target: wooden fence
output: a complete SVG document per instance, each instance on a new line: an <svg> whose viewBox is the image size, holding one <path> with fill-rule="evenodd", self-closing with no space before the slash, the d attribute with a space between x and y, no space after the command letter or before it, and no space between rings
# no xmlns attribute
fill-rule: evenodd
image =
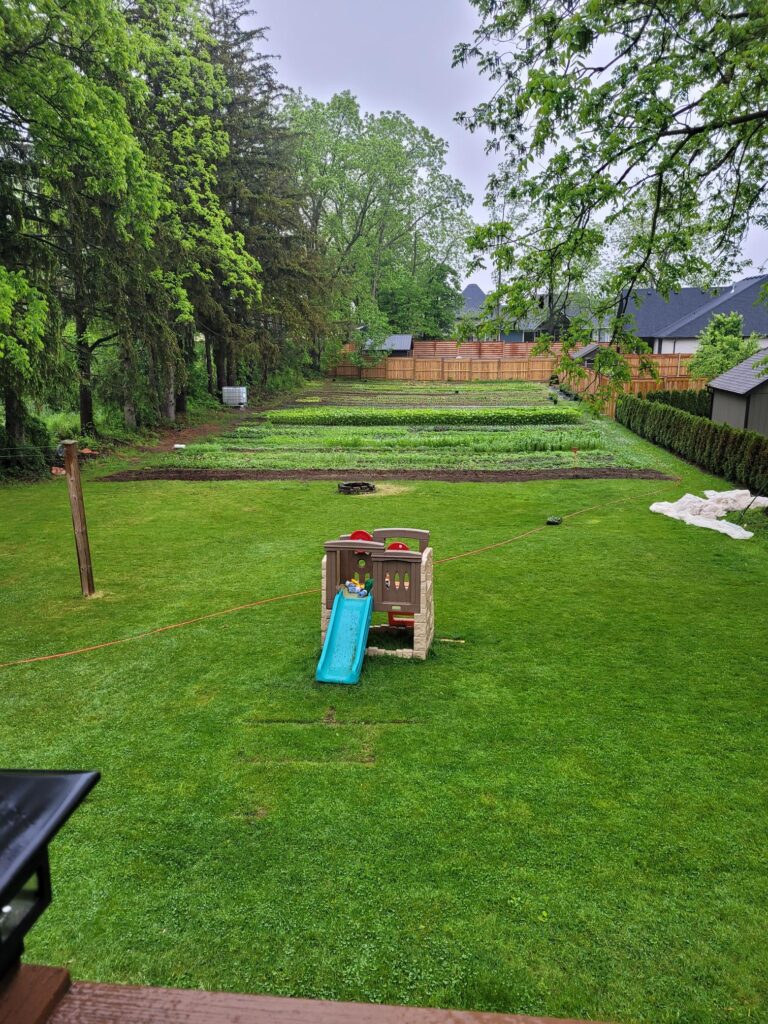
<svg viewBox="0 0 768 1024"><path fill-rule="evenodd" d="M350 363L342 363L329 372L331 376L370 380L385 380L435 382L480 381L511 381L515 380L541 382L548 382L554 371L556 360L549 358L523 359L519 358L497 359L435 359L404 357L390 357L377 365L362 369Z"/></svg>
<svg viewBox="0 0 768 1024"><path fill-rule="evenodd" d="M514 358L437 358L389 357L373 367L361 368L344 361L328 372L329 376L368 380L435 382L482 381L526 381L547 383L556 371L557 359L544 357ZM648 390L655 390L666 387L662 380L684 378L687 382L687 364L691 357L689 354L670 354L644 357L653 361L659 375L660 381L645 377L655 385ZM627 356L628 361L637 377L641 380L640 356Z"/></svg>
<svg viewBox="0 0 768 1024"><path fill-rule="evenodd" d="M707 382L705 378L695 378L685 375L661 376L657 379L648 377L637 377L623 384L623 390L625 394L642 395L661 390L679 391L688 390L701 390L705 387ZM593 394L601 387L610 383L609 378L588 371L587 381L581 380L575 385L574 390L582 396L588 396ZM607 401L603 411L611 417L615 416L616 396L612 395Z"/></svg>

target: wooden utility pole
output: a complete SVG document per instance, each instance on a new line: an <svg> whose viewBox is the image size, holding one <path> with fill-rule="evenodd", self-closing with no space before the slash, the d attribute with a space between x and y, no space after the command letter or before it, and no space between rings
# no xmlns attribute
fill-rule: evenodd
<svg viewBox="0 0 768 1024"><path fill-rule="evenodd" d="M84 597L91 597L95 592L91 556L86 521L79 466L77 442L73 440L63 440L65 469L71 509L82 591Z"/></svg>

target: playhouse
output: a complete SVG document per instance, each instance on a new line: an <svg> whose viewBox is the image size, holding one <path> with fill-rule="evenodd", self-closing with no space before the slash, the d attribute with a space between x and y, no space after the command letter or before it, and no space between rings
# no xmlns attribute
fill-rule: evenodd
<svg viewBox="0 0 768 1024"><path fill-rule="evenodd" d="M434 638L433 557L429 531L400 528L376 529L371 533L360 531L326 542L322 568L321 627L324 659L332 654L328 647L354 644L362 661L362 655L426 659ZM351 610L345 588L348 583L361 589L360 600L365 606L356 617L360 622L359 627L332 622L333 618ZM399 636L404 643L393 648L375 645L376 636L384 634ZM372 624L373 612L387 613L387 623L379 625ZM354 679L336 680L324 678L320 681L358 681Z"/></svg>

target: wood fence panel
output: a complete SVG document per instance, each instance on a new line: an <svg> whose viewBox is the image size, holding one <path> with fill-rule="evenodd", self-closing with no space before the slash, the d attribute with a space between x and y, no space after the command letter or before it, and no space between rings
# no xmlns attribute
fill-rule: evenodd
<svg viewBox="0 0 768 1024"><path fill-rule="evenodd" d="M331 376L354 379L433 382L452 381L526 381L547 383L556 371L556 360L548 357L520 358L509 357L487 358L483 354L470 357L391 357L374 366L362 370L350 362L342 362L329 372ZM651 357L659 373L658 379L640 375L639 356L628 357L635 377L624 389L633 394L646 394L650 391L700 389L707 385L704 379L689 377L687 365L690 357L687 353ZM580 394L593 395L601 383L606 383L607 378L600 379L593 371L589 371L586 380L578 382L574 389ZM434 345L452 345L452 342L439 342Z"/></svg>

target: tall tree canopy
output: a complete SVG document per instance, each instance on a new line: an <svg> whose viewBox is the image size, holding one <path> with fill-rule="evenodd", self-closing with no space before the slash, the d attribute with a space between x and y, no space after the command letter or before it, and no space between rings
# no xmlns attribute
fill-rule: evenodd
<svg viewBox="0 0 768 1024"><path fill-rule="evenodd" d="M474 40L455 49L456 63L475 62L496 86L492 98L460 118L470 129L487 128L505 161L490 190L513 209L524 207L534 230L515 233L509 244L493 247L494 240L507 234L511 224L502 220L477 234L475 245L481 252L493 249L505 272L505 299L511 307L523 307L533 290L556 286L563 297L582 285L600 254L607 232L616 221L624 223L618 257L606 283L606 297L618 306L617 335L629 290L638 283L650 283L664 290L738 263L746 228L768 222L768 8L763 0L670 0L658 4L635 0L470 0L482 18Z"/></svg>
<svg viewBox="0 0 768 1024"><path fill-rule="evenodd" d="M0 9L0 433L0 447L21 452L27 440L46 436L32 414L49 409L78 410L81 433L90 435L121 418L128 429L170 421L186 407L188 393L220 395L223 385L281 383L353 340L379 339L392 330L439 334L451 328L460 299L457 274L462 264L469 198L461 184L445 172L446 144L399 113L365 116L349 93L322 104L283 89L247 0L44 0L8 0Z"/></svg>
<svg viewBox="0 0 768 1024"><path fill-rule="evenodd" d="M315 299L313 355L318 364L327 343L377 341L395 329L418 334L443 333L451 329L461 302L457 275L464 262L465 238L471 226L467 212L471 199L460 182L445 172L446 144L400 112L363 115L353 95L344 92L325 103L295 94L286 105L291 126L298 139L298 167L303 219L310 251L316 260L323 284Z"/></svg>

